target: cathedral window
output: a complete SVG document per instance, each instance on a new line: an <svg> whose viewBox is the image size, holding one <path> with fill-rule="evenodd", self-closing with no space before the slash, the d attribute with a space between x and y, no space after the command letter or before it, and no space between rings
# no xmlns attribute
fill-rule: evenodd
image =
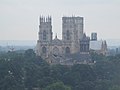
<svg viewBox="0 0 120 90"><path fill-rule="evenodd" d="M45 53L47 52L46 47L42 47L42 52Z"/></svg>
<svg viewBox="0 0 120 90"><path fill-rule="evenodd" d="M70 48L68 47L66 47L65 52L66 54L70 54Z"/></svg>
<svg viewBox="0 0 120 90"><path fill-rule="evenodd" d="M54 47L53 50L53 54L55 55L59 55L59 49L56 47Z"/></svg>
<svg viewBox="0 0 120 90"><path fill-rule="evenodd" d="M47 34L46 36L46 31L44 29L43 34L43 40L46 40Z"/></svg>
<svg viewBox="0 0 120 90"><path fill-rule="evenodd" d="M67 39L68 40L70 40L70 33L68 29L66 33Z"/></svg>

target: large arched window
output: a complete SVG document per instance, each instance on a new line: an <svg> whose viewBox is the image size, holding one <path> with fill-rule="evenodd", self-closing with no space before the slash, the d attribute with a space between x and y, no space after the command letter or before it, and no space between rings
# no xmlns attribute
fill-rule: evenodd
<svg viewBox="0 0 120 90"><path fill-rule="evenodd" d="M46 47L42 47L42 53L44 53L44 55L47 51Z"/></svg>
<svg viewBox="0 0 120 90"><path fill-rule="evenodd" d="M43 40L46 40L47 36L45 29L43 32Z"/></svg>
<svg viewBox="0 0 120 90"><path fill-rule="evenodd" d="M53 50L53 54L55 55L59 55L59 49L56 47L54 47Z"/></svg>
<svg viewBox="0 0 120 90"><path fill-rule="evenodd" d="M68 29L66 33L67 40L70 40L70 33Z"/></svg>
<svg viewBox="0 0 120 90"><path fill-rule="evenodd" d="M68 47L66 47L65 52L66 54L70 54L70 48Z"/></svg>

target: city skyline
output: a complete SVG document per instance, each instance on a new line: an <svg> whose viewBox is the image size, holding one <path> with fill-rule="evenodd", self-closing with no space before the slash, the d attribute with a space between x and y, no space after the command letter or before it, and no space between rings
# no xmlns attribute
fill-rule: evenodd
<svg viewBox="0 0 120 90"><path fill-rule="evenodd" d="M10 0L12 1L6 0L1 0L0 3L0 13L1 11L0 18L0 40L36 40L38 39L39 23L39 19L40 15L46 16L50 15L52 18L52 30L54 34L54 38L57 32L58 38L60 38L61 40L62 34L62 17L65 16L79 16L84 17L84 30L89 37L92 32L97 32L98 34L98 39L120 39L119 35L120 31L119 20L120 22L120 1L118 0L89 0L63 0L54 0L50 1L46 0L30 0L32 1L24 0L20 0L22 1L16 0Z"/></svg>

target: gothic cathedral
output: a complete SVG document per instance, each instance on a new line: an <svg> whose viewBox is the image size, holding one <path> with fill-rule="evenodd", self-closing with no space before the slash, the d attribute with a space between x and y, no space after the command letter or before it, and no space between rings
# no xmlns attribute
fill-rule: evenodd
<svg viewBox="0 0 120 90"><path fill-rule="evenodd" d="M61 59L61 58L65 57L67 55L72 55L72 54L84 52L87 53L89 52L89 44L90 38L85 35L83 30L84 28L84 18L82 17L62 17L62 40L58 39L57 36L53 39L52 24L52 18L50 17L40 17L39 34L39 40L37 42L36 51L36 55L39 56L40 56L45 59L48 59L48 62L52 63L53 62L57 59L52 59L57 57L57 58L60 63ZM51 61L52 60L54 61Z"/></svg>

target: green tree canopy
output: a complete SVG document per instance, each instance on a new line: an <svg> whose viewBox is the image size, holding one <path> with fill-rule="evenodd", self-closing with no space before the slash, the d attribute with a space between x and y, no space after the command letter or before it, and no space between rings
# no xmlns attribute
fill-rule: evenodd
<svg viewBox="0 0 120 90"><path fill-rule="evenodd" d="M44 88L44 90L71 90L71 88L63 84L63 82L58 82L51 84Z"/></svg>

